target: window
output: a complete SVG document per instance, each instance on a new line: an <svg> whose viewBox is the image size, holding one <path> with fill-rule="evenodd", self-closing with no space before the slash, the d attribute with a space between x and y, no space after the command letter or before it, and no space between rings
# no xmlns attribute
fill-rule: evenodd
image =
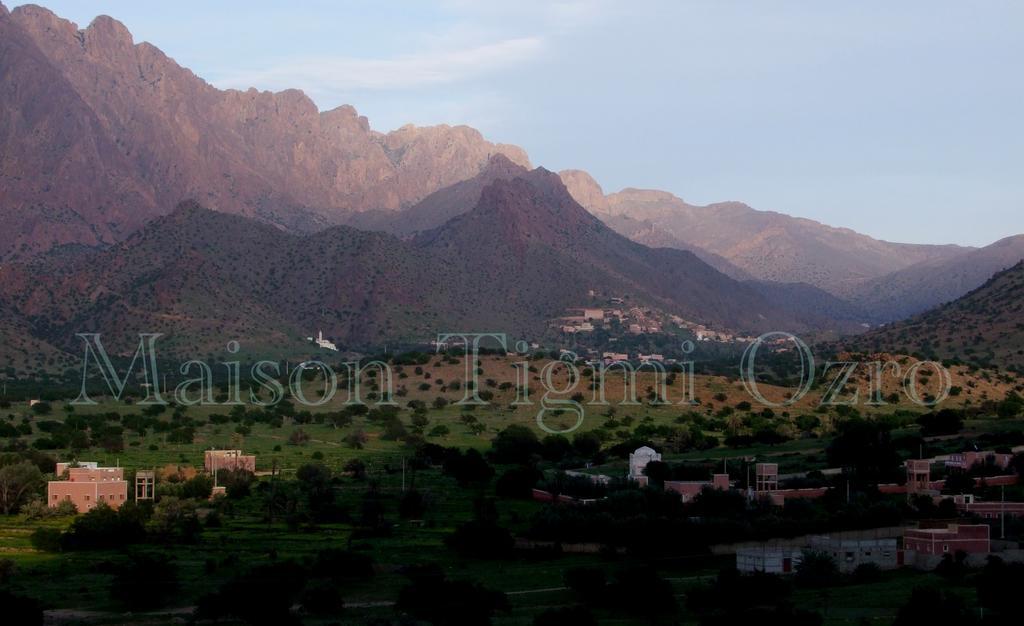
<svg viewBox="0 0 1024 626"><path fill-rule="evenodd" d="M87 501L91 498L87 495L83 498Z"/></svg>

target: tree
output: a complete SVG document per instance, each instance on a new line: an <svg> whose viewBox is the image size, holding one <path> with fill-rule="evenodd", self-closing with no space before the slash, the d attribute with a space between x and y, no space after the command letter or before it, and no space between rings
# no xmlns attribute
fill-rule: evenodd
<svg viewBox="0 0 1024 626"><path fill-rule="evenodd" d="M179 586L177 566L165 556L157 556L142 554L133 556L129 565L118 572L111 583L110 592L112 598L131 611L151 610L165 606L169 600L175 597Z"/></svg>
<svg viewBox="0 0 1024 626"><path fill-rule="evenodd" d="M582 433L577 433L573 438L572 444L574 449L578 455L584 458L593 458L600 452L601 444L600 438L594 432L586 432Z"/></svg>
<svg viewBox="0 0 1024 626"><path fill-rule="evenodd" d="M37 466L29 461L25 460L0 467L0 509L5 514L16 512L23 503L27 501L29 495L42 487L43 483L42 474Z"/></svg>
<svg viewBox="0 0 1024 626"><path fill-rule="evenodd" d="M367 475L367 471L365 463L358 459L350 459L343 467L343 471L351 475L354 480L364 480Z"/></svg>
<svg viewBox="0 0 1024 626"><path fill-rule="evenodd" d="M303 446L309 443L310 437L302 428L295 428L289 436L287 443L290 445Z"/></svg>
<svg viewBox="0 0 1024 626"><path fill-rule="evenodd" d="M445 458L443 466L443 473L452 477L463 487L475 484L486 484L494 474L493 468L485 461L480 453L474 449L469 449L465 453L455 450Z"/></svg>
<svg viewBox="0 0 1024 626"><path fill-rule="evenodd" d="M421 493L413 489L403 493L399 502L399 516L403 519L422 519L427 509L427 504L425 499Z"/></svg>
<svg viewBox="0 0 1024 626"><path fill-rule="evenodd" d="M225 487L227 498L234 500L246 497L251 493L252 485L255 480L254 474L244 469L238 469L234 470L225 470L218 473L218 482Z"/></svg>
<svg viewBox="0 0 1024 626"><path fill-rule="evenodd" d="M914 588L906 605L900 608L892 626L916 626L920 624L928 624L932 626L960 626L971 623L971 616L960 597L949 592L943 592L935 588Z"/></svg>
<svg viewBox="0 0 1024 626"><path fill-rule="evenodd" d="M921 427L922 436L950 435L958 433L963 427L963 411L949 408L925 414L918 418L917 422Z"/></svg>
<svg viewBox="0 0 1024 626"><path fill-rule="evenodd" d="M184 500L171 496L162 498L154 507L151 522L152 529L166 540L178 540L188 542L194 541L199 535L201 528L196 512L195 502L188 500Z"/></svg>
<svg viewBox="0 0 1024 626"><path fill-rule="evenodd" d="M596 626L599 624L588 608L581 606L574 606L572 607L562 607L553 609L549 609L539 614L534 620L534 626Z"/></svg>
<svg viewBox="0 0 1024 626"><path fill-rule="evenodd" d="M540 444L534 431L522 425L510 425L498 433L492 442L491 457L495 463L510 464L520 464L529 461L534 454L540 454Z"/></svg>
<svg viewBox="0 0 1024 626"><path fill-rule="evenodd" d="M511 608L504 593L488 589L475 582L446 580L444 573L435 565L411 567L407 573L411 583L400 591L396 605L398 609L436 626L488 626L494 613L498 611L508 612Z"/></svg>
<svg viewBox="0 0 1024 626"><path fill-rule="evenodd" d="M321 616L331 616L339 614L344 609L344 603L339 588L333 581L325 579L317 579L309 582L301 593L300 601L303 611L309 614Z"/></svg>
<svg viewBox="0 0 1024 626"><path fill-rule="evenodd" d="M305 498L309 510L315 518L320 519L325 515L335 502L335 495L332 485L332 473L325 465L315 463L301 465L296 471L296 477L300 488Z"/></svg>
<svg viewBox="0 0 1024 626"><path fill-rule="evenodd" d="M207 500L211 496L213 488L213 477L205 474L199 474L182 484L181 495L184 498L200 500ZM218 479L220 473L218 471Z"/></svg>
<svg viewBox="0 0 1024 626"><path fill-rule="evenodd" d="M362 449L365 444L368 440L368 436L361 430L356 430L344 437L344 441L349 448L356 449Z"/></svg>
<svg viewBox="0 0 1024 626"><path fill-rule="evenodd" d="M877 422L858 419L840 424L838 435L827 448L827 458L830 465L844 467L850 472L858 485L875 484L897 479L900 474L901 459L891 439L890 432L885 426Z"/></svg>
<svg viewBox="0 0 1024 626"><path fill-rule="evenodd" d="M263 626L288 626L301 624L298 618L291 613L291 608L305 584L308 573L300 566L290 561L259 566L225 583L218 591L200 598L196 611L196 618L217 620L227 617L234 617L248 624Z"/></svg>
<svg viewBox="0 0 1024 626"><path fill-rule="evenodd" d="M839 574L838 567L832 556L824 552L818 551L806 550L802 553L801 560L796 566L796 582L801 586L811 588L822 588L832 586L838 582Z"/></svg>
<svg viewBox="0 0 1024 626"><path fill-rule="evenodd" d="M605 590L607 582L604 570L592 567L581 566L570 568L563 573L563 581L584 603L595 604L600 601Z"/></svg>
<svg viewBox="0 0 1024 626"><path fill-rule="evenodd" d="M954 495L963 494L974 494L976 483L974 478L964 472L953 472L947 476L942 489L942 493Z"/></svg>
<svg viewBox="0 0 1024 626"><path fill-rule="evenodd" d="M568 439L562 435L553 434L545 437L541 443L541 456L546 460L554 462L561 461L572 452L572 445Z"/></svg>
<svg viewBox="0 0 1024 626"><path fill-rule="evenodd" d="M990 610L996 611L1008 616L1013 614L1019 608L1019 600L1017 595L1024 584L1024 563L1007 563L996 556L989 556L986 564L976 579L975 583L979 605L985 607L987 614Z"/></svg>
<svg viewBox="0 0 1024 626"><path fill-rule="evenodd" d="M542 477L541 471L529 464L509 469L498 479L495 487L496 493L500 498L525 499L530 498L532 489Z"/></svg>
<svg viewBox="0 0 1024 626"><path fill-rule="evenodd" d="M42 626L44 622L44 615L41 607L35 600L14 594L6 589L0 589L0 607L2 607L5 623L16 624L20 626Z"/></svg>
<svg viewBox="0 0 1024 626"><path fill-rule="evenodd" d="M145 538L144 517L141 509L132 503L126 503L116 511L101 501L86 513L76 518L68 530L60 537L61 548L67 550L120 548L140 541ZM175 498L164 498L164 500L178 500Z"/></svg>
<svg viewBox="0 0 1024 626"><path fill-rule="evenodd" d="M670 465L661 461L652 461L644 468L643 472L649 479L652 486L659 488L663 486L665 481L671 479L672 475L672 469Z"/></svg>
<svg viewBox="0 0 1024 626"><path fill-rule="evenodd" d="M948 553L944 554L941 560L934 570L936 574L950 581L960 581L967 575L969 568L966 561L967 555L963 550L957 550L954 556Z"/></svg>
<svg viewBox="0 0 1024 626"><path fill-rule="evenodd" d="M666 580L658 576L654 568L642 566L626 568L616 573L615 582L608 586L606 595L608 604L616 610L635 615L642 615L650 618L675 612L678 607L671 584Z"/></svg>

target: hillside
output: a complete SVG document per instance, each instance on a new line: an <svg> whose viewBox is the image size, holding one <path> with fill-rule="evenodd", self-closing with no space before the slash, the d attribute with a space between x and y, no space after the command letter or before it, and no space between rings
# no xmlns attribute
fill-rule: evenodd
<svg viewBox="0 0 1024 626"><path fill-rule="evenodd" d="M852 299L878 319L885 321L902 319L956 299L981 285L995 274L1016 264L1024 258L1024 234L1005 238L988 246L946 259L936 259L916 264L902 270L872 280L857 287Z"/></svg>
<svg viewBox="0 0 1024 626"><path fill-rule="evenodd" d="M528 173L528 169L512 161L500 153L491 157L481 172L474 177L437 190L413 205L397 211L373 210L352 214L344 220L346 224L360 229L386 232L402 237L433 229L470 210L477 204L484 188L496 180L506 180Z"/></svg>
<svg viewBox="0 0 1024 626"><path fill-rule="evenodd" d="M113 244L183 200L193 197L212 209L249 216L303 233L337 223L352 212L374 209L393 210L408 206L441 188L475 176L496 153L520 165L529 166L527 155L518 147L488 143L476 130L464 126L404 127L386 134L378 133L349 105L320 113L310 98L295 89L278 93L216 89L148 43L135 43L127 29L114 19L101 15L84 30L40 7L25 4L9 12L0 5L0 121L0 218L7 227L0 234L0 259L24 258L63 244Z"/></svg>
<svg viewBox="0 0 1024 626"><path fill-rule="evenodd" d="M997 274L977 289L958 299L933 310L871 332L850 344L860 349L878 351L895 351L945 359L958 359L968 362L1024 371L1024 261Z"/></svg>
<svg viewBox="0 0 1024 626"><path fill-rule="evenodd" d="M962 247L903 244L880 241L844 228L835 228L813 221L769 211L759 211L737 201L700 206L692 205L667 192L631 188L605 195L599 184L585 172L568 170L560 173L571 193L589 210L624 234L648 245L663 245L698 250L723 260L754 279L785 283L808 283L841 297L849 297L860 283L921 262L950 258L968 250ZM716 266L725 271L720 261Z"/></svg>
<svg viewBox="0 0 1024 626"><path fill-rule="evenodd" d="M0 302L26 321L34 336L65 349L77 349L75 332L102 332L117 350L134 349L136 332L165 332L167 349L184 354L207 353L236 338L246 348L284 351L308 348L301 339L321 329L345 346L370 346L396 340L426 341L440 331L496 331L537 338L547 332L550 321L571 307L589 304L593 289L713 327L745 332L831 328L833 319L791 308L723 275L686 251L646 248L617 234L578 205L553 173L538 169L509 180L499 179L484 188L474 209L409 240L337 226L303 237L251 219L215 212L189 202L106 250L54 256L0 268Z"/></svg>

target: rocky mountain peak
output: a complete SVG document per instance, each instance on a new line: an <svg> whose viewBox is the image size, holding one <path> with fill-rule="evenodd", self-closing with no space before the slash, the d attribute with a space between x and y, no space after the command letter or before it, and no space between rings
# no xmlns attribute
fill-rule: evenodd
<svg viewBox="0 0 1024 626"><path fill-rule="evenodd" d="M601 214L606 214L611 210L602 188L592 176L587 171L572 169L560 171L559 176L569 192L577 202L592 213Z"/></svg>
<svg viewBox="0 0 1024 626"><path fill-rule="evenodd" d="M101 53L113 57L124 53L134 45L133 37L127 27L119 21L107 15L100 15L94 19L84 31L85 46L95 53Z"/></svg>

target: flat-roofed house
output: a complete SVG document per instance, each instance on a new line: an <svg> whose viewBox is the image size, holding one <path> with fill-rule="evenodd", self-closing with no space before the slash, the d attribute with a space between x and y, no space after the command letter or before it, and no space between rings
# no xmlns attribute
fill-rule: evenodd
<svg viewBox="0 0 1024 626"><path fill-rule="evenodd" d="M86 512L102 502L115 509L119 508L127 500L128 484L124 479L123 468L100 467L95 463L85 463L77 465L61 463L57 464L58 475L67 474L67 480L48 481L47 504L51 507L56 507L63 501L70 501L74 503L79 512Z"/></svg>
<svg viewBox="0 0 1024 626"><path fill-rule="evenodd" d="M255 455L246 455L240 450L207 450L205 453L204 463L206 471L210 473L221 470L236 470L240 469L255 473L256 468Z"/></svg>
<svg viewBox="0 0 1024 626"><path fill-rule="evenodd" d="M953 523L939 528L926 528L906 529L904 536L904 549L922 555L935 556L941 556L945 554L954 554L959 551L969 554L986 554L991 551L990 536L990 526L983 524L957 524Z"/></svg>
<svg viewBox="0 0 1024 626"><path fill-rule="evenodd" d="M1012 461L1013 455L1009 453L998 453L994 451L965 451L965 452L950 454L945 463L946 467L967 470L971 469L975 465L984 465L990 458L993 465L1000 468L1005 469L1009 466Z"/></svg>

